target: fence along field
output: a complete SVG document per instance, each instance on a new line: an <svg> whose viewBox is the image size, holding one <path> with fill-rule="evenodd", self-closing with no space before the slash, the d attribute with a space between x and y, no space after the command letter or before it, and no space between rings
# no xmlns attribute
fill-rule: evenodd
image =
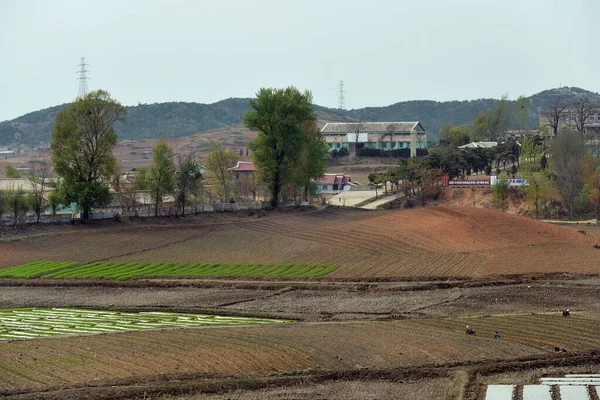
<svg viewBox="0 0 600 400"><path fill-rule="evenodd" d="M0 278L56 278L60 279L77 278L91 278L124 280L138 278L167 277L317 277L325 275L336 269L338 265L274 264L226 264L204 263L156 263L140 262L122 263L98 262L79 266L75 263L69 262L59 262L39 261L15 267L0 270Z"/></svg>

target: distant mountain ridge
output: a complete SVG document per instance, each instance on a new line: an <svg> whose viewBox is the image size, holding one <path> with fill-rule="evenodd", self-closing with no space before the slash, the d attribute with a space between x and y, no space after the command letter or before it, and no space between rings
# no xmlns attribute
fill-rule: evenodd
<svg viewBox="0 0 600 400"><path fill-rule="evenodd" d="M211 104L184 102L174 102L147 104L128 106L127 122L116 127L120 139L135 139L173 138L187 136L200 132L219 128L242 122L244 113L249 110L249 98L231 98ZM494 106L498 100L490 98L474 100L442 102L423 100L399 102L385 107L371 107L349 110L334 109L315 105L319 119L330 122L359 120L376 122L389 121L421 121L426 130L436 135L442 125L449 122L455 125L470 124L478 113ZM63 104L57 106L29 113L15 119L0 123L0 145L49 143L52 129L57 114L69 104ZM530 128L537 128L539 109L547 106L553 96L560 95L568 101L574 101L579 95L586 94L593 97L600 103L600 94L574 87L565 87L543 91L531 96L532 105L528 121Z"/></svg>

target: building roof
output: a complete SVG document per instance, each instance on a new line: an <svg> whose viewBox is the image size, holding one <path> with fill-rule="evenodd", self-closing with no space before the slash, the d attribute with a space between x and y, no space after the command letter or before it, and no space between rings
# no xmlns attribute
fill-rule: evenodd
<svg viewBox="0 0 600 400"><path fill-rule="evenodd" d="M348 175L331 173L333 174L326 174L317 182L324 184L341 184L350 183L352 178Z"/></svg>
<svg viewBox="0 0 600 400"><path fill-rule="evenodd" d="M401 132L411 132L411 130L420 131L425 131L419 120L415 122L372 122L350 123L327 123L321 130L322 133L354 133L356 124L362 124L363 126L360 132L375 133L387 133L390 125L394 126L394 132L400 133Z"/></svg>
<svg viewBox="0 0 600 400"><path fill-rule="evenodd" d="M470 148L490 148L494 147L498 145L498 142L473 142L460 146L458 146L459 149Z"/></svg>
<svg viewBox="0 0 600 400"><path fill-rule="evenodd" d="M254 166L253 162L238 161L237 165L229 170L239 172L247 172L256 171L256 167Z"/></svg>
<svg viewBox="0 0 600 400"><path fill-rule="evenodd" d="M33 192L32 183L28 178L2 178L0 181L0 191L7 191L23 189L26 192ZM36 187L39 187L39 184L35 183Z"/></svg>

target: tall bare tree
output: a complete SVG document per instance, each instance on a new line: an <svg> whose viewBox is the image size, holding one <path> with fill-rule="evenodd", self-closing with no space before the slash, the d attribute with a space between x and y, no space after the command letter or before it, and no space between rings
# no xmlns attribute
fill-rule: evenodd
<svg viewBox="0 0 600 400"><path fill-rule="evenodd" d="M565 206L568 212L569 218L573 216L573 208L577 196L580 192L583 186L584 174L582 168L582 163L585 153L585 148L582 135L575 131L569 129L565 129L553 140L550 146L550 155L549 162L551 166L554 179L554 183L563 200Z"/></svg>
<svg viewBox="0 0 600 400"><path fill-rule="evenodd" d="M600 109L600 105L590 96L585 94L580 96L572 105L573 112L576 116L576 127L579 132L584 132L586 122L590 116L595 114Z"/></svg>
<svg viewBox="0 0 600 400"><path fill-rule="evenodd" d="M350 124L351 133L355 133L355 155L358 149L359 137L359 135L365 130L366 126L365 123L361 121L353 123Z"/></svg>
<svg viewBox="0 0 600 400"><path fill-rule="evenodd" d="M390 145L390 152L392 148L392 146L391 144L394 138L395 133L397 129L397 124L396 124L392 122L386 128L386 132L382 135L382 139L386 138L384 137L389 137Z"/></svg>
<svg viewBox="0 0 600 400"><path fill-rule="evenodd" d="M46 202L44 195L51 169L49 163L46 161L32 161L30 164L29 177L28 177L31 187L33 193L32 204L36 217L36 223L39 223L42 211Z"/></svg>
<svg viewBox="0 0 600 400"><path fill-rule="evenodd" d="M555 135L557 134L559 129L560 121L565 112L569 106L568 102L560 95L556 95L551 98L550 104L545 108L540 111L541 116L543 121L552 129L552 133Z"/></svg>

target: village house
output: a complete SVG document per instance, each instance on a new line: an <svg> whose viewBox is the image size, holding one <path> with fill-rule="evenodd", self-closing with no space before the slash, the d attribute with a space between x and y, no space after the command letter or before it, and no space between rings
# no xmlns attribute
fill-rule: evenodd
<svg viewBox="0 0 600 400"><path fill-rule="evenodd" d="M383 150L391 150L407 148L411 148L411 141L414 141L415 147L423 149L431 146L432 142L428 140L427 134L421 123L417 122L368 122L346 123L327 123L321 130L330 151L339 150L345 147L350 154L355 154L357 150L364 148L378 149Z"/></svg>
<svg viewBox="0 0 600 400"><path fill-rule="evenodd" d="M319 180L315 181L316 185L315 194L335 194L339 193L343 191L349 191L352 185L352 181L350 176L343 174L327 173Z"/></svg>
<svg viewBox="0 0 600 400"><path fill-rule="evenodd" d="M243 180L245 177L249 177L253 175L256 169L253 162L242 161L238 161L235 167L229 169L232 173L236 182Z"/></svg>

